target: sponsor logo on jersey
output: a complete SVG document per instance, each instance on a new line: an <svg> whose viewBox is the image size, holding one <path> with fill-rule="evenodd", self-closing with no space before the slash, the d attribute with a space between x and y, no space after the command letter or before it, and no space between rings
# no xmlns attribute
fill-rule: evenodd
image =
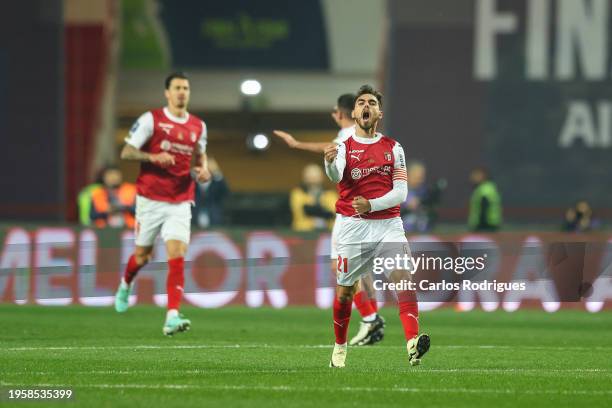
<svg viewBox="0 0 612 408"><path fill-rule="evenodd" d="M390 161L392 160L392 156L390 152L385 152L384 155L386 161Z"/></svg>
<svg viewBox="0 0 612 408"><path fill-rule="evenodd" d="M171 151L179 154L190 155L193 153L193 147L188 145L177 143L171 143Z"/></svg>
<svg viewBox="0 0 612 408"><path fill-rule="evenodd" d="M356 153L362 153L366 150L361 149L363 150L353 150L349 151L349 154Z"/></svg>
<svg viewBox="0 0 612 408"><path fill-rule="evenodd" d="M389 165L386 165L382 166L378 166L362 169L358 169L360 172L360 177L365 177L373 173L377 173L384 176L387 176L391 174L391 166Z"/></svg>
<svg viewBox="0 0 612 408"><path fill-rule="evenodd" d="M164 131L167 135L170 135L171 130L174 126L174 125L166 123L161 122L160 121L159 126L163 132Z"/></svg>
<svg viewBox="0 0 612 408"><path fill-rule="evenodd" d="M179 143L174 143L169 141L165 139L160 143L160 147L163 151L186 155L191 155L193 152L193 147L191 146Z"/></svg>
<svg viewBox="0 0 612 408"><path fill-rule="evenodd" d="M171 148L171 142L165 139L160 143L160 148L164 151L169 151Z"/></svg>
<svg viewBox="0 0 612 408"><path fill-rule="evenodd" d="M362 174L361 169L357 168L355 168L351 170L351 175L352 179L357 180L361 178L362 176Z"/></svg>

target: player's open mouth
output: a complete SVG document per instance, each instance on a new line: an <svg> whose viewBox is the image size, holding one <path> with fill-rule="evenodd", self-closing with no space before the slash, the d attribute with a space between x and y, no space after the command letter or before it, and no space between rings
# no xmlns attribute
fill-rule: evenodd
<svg viewBox="0 0 612 408"><path fill-rule="evenodd" d="M366 121L370 118L370 113L368 111L364 111L362 114L362 118L365 122Z"/></svg>

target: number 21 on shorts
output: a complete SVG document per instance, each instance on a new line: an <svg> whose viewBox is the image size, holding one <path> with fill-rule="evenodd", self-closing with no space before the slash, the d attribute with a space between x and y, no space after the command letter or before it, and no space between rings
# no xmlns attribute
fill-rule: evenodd
<svg viewBox="0 0 612 408"><path fill-rule="evenodd" d="M337 262L337 271L343 273L348 273L348 258L342 258L339 254Z"/></svg>

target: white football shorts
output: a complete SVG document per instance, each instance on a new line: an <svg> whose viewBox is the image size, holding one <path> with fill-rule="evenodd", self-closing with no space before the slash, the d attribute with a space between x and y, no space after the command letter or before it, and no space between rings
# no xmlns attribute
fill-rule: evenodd
<svg viewBox="0 0 612 408"><path fill-rule="evenodd" d="M398 255L411 257L411 254L401 218L397 217L388 219L364 219L357 217L341 216L334 226L338 229L336 246L337 250L337 284L343 286L351 286L363 276L372 272L374 259L378 257L394 258ZM395 269L384 269L384 274L388 277Z"/></svg>
<svg viewBox="0 0 612 408"><path fill-rule="evenodd" d="M169 240L177 240L189 244L190 239L191 209L191 202L171 203L154 200L138 195L136 198L136 210L135 245L144 247L153 246L156 238L161 233L162 238L165 242Z"/></svg>
<svg viewBox="0 0 612 408"><path fill-rule="evenodd" d="M336 218L332 229L331 236L331 246L330 259L334 260L337 259L338 255L337 248L337 237L339 229L339 225L341 221L342 215L338 214L336 214Z"/></svg>

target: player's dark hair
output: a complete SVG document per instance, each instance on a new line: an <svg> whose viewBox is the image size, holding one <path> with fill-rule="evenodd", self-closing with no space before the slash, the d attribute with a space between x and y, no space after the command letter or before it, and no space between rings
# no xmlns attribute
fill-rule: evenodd
<svg viewBox="0 0 612 408"><path fill-rule="evenodd" d="M165 82L165 89L169 89L172 81L174 79L183 79L187 80L189 79L187 75L183 72L174 72L172 73L166 77Z"/></svg>
<svg viewBox="0 0 612 408"><path fill-rule="evenodd" d="M375 96L378 101L380 108L382 108L383 104L382 100L383 96L381 93L368 84L361 86L358 91L355 98L355 103L360 96L366 94L370 94L374 96Z"/></svg>
<svg viewBox="0 0 612 408"><path fill-rule="evenodd" d="M355 102L355 95L351 93L347 93L339 96L337 100L337 104L338 110L342 111L346 115L350 118L351 117L351 113L354 108Z"/></svg>

